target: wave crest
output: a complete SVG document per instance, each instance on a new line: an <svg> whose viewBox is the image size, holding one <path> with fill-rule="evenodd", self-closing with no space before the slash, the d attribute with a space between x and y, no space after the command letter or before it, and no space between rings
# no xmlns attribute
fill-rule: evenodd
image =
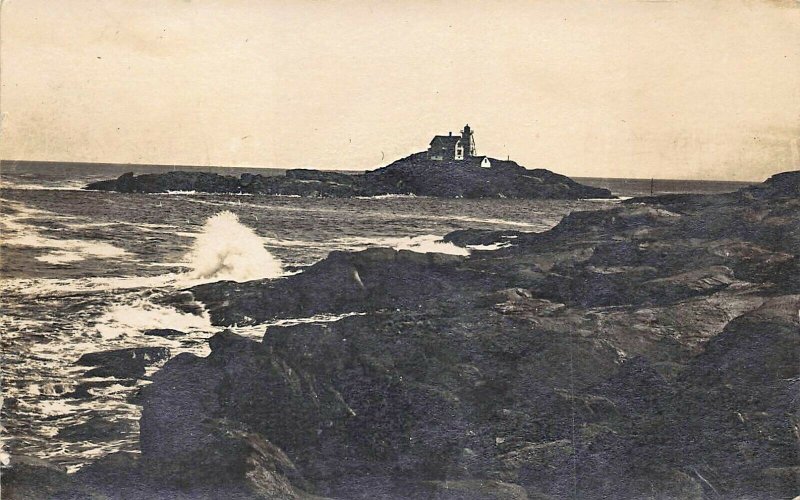
<svg viewBox="0 0 800 500"><path fill-rule="evenodd" d="M250 228L242 224L234 212L224 211L208 218L201 232L197 237L192 250L187 257L191 270L190 275L196 279L207 279L244 281L265 278L273 278L282 274L281 263L263 245L263 240Z"/></svg>

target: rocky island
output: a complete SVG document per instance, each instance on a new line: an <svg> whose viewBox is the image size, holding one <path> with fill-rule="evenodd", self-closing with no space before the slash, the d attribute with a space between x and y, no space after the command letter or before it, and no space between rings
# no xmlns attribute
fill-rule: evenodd
<svg viewBox="0 0 800 500"><path fill-rule="evenodd" d="M800 375L800 172L788 172L731 194L675 195L632 199L605 210L572 213L551 230L543 233L460 231L446 237L457 245L504 242L504 248L463 257L381 249L334 253L301 273L276 280L213 283L192 288L190 293L206 305L217 325L328 313L350 315L332 323L267 328L260 343L224 331L212 337L209 357L181 354L167 362L141 394L140 454L116 452L72 475L24 457L4 475L4 493L46 491L56 498L397 498L475 499L616 498L790 498L798 492L798 399Z"/></svg>
<svg viewBox="0 0 800 500"><path fill-rule="evenodd" d="M290 169L282 176L268 176L246 173L239 176L183 171L137 175L128 172L116 179L90 183L84 189L133 193L164 193L172 191L190 191L208 193L236 193L325 197L375 196L396 194L453 198L526 198L557 199L612 198L611 192L606 189L583 185L565 176L543 169L527 169L513 161L507 161L476 155L474 147L473 133L467 124L460 136L435 136L428 151L414 154L378 169L361 174L353 174L307 169Z"/></svg>
<svg viewBox="0 0 800 500"><path fill-rule="evenodd" d="M379 169L361 174L353 174L307 169L293 169L280 176L245 173L239 176L184 171L137 175L126 173L116 179L90 183L84 189L133 193L166 193L172 191L190 191L208 193L236 193L325 197L373 196L390 194L447 197L481 198L490 197L563 199L594 198L612 198L611 192L606 189L583 185L565 176L543 169L529 170L512 161L492 160L492 168L481 168L478 162L433 162L427 159L425 153L417 153Z"/></svg>

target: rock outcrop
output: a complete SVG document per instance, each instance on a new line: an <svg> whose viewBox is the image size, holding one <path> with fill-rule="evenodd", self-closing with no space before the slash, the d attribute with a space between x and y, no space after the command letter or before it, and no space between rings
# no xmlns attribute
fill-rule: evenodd
<svg viewBox="0 0 800 500"><path fill-rule="evenodd" d="M800 366L798 199L793 175L783 174L759 186L724 195L671 196L635 199L608 210L573 213L552 230L541 234L460 231L446 239L462 245L505 243L507 248L460 257L441 257L378 249L354 253L337 252L298 275L270 282L208 284L191 291L209 306L214 323L226 324L319 314L362 313L331 323L268 328L261 343L222 333L214 339L208 359L192 358L216 406L204 416L236 421L275 444L293 461L310 491L331 497L366 498L378 493L390 499L409 491L440 495L443 482L457 484L463 497L490 498L489 484L511 496L574 498L774 497L792 495L797 485L796 389ZM156 382L145 391L142 439L179 427L176 387L190 388L191 371L174 359L162 371L172 382Z"/></svg>
<svg viewBox="0 0 800 500"><path fill-rule="evenodd" d="M136 176L132 173L125 173L117 179L90 183L85 189L134 193L164 193L172 191L190 191L208 193L238 193L335 197L370 196L396 194L457 198L484 198L489 197L558 199L611 198L610 190L580 184L567 177L542 169L529 170L511 161L491 159L491 168L481 168L479 160L469 159L461 161L434 161L427 159L427 153L417 153L379 169L361 174L345 174L336 172L305 169L288 170L283 176L264 176L260 174L243 174L239 177L209 173L180 171Z"/></svg>
<svg viewBox="0 0 800 500"><path fill-rule="evenodd" d="M244 324L272 319L307 317L319 314L337 314L414 306L427 299L437 301L453 295L458 296L463 290L484 287L491 278L468 270L459 269L458 265L464 257L441 254L423 254L405 250L398 251L390 248L372 248L354 253L334 251L325 259L309 267L302 273L275 280L264 280L240 283L230 281L198 286L192 289L195 298L204 303L214 322L223 325Z"/></svg>
<svg viewBox="0 0 800 500"><path fill-rule="evenodd" d="M110 491L114 470L131 471L150 490L185 496L201 488L254 498L294 498L311 495L335 498L792 498L800 485L798 394L800 375L800 174L777 175L762 185L723 195L670 196L634 199L607 210L574 213L545 233L459 232L448 239L457 244L508 243L500 250L457 257L376 249L353 253L336 252L298 275L272 281L208 284L189 290L208 305L213 323L221 325L321 314L359 313L331 322L267 327L261 342L225 332L211 338L208 358L183 353L167 362L142 392L141 457L113 467L110 457L80 473L93 487Z"/></svg>

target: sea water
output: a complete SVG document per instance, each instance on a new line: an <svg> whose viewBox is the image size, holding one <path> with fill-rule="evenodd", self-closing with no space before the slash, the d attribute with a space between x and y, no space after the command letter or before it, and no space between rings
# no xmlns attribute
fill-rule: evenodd
<svg viewBox="0 0 800 500"><path fill-rule="evenodd" d="M222 328L211 325L201 303L191 313L165 306L157 299L198 283L224 280L279 279L323 258L332 250L359 250L374 246L465 255L485 248L465 249L441 241L441 237L454 230L470 228L546 231L572 210L602 209L614 206L615 201L477 200L456 200L398 196L367 198L335 199L183 193L159 194L129 194L86 191L79 189L91 180L115 177L124 172L119 166L7 167L0 174L0 251L0 321L4 404L2 410L3 438L7 452L38 456L75 469L107 453L122 450L137 451L139 407L134 396L149 380L86 379L86 367L74 364L83 353L130 347L167 346L173 356L183 352L208 355L207 339ZM651 182L634 180L584 180L627 196L646 194ZM671 190L703 192L733 190L735 185L672 181ZM235 332L256 339L261 339L268 324L249 324L232 327ZM145 330L168 327L186 333L171 339L144 335ZM283 320L279 323L337 321L336 315ZM85 382L91 382L88 391L75 391Z"/></svg>

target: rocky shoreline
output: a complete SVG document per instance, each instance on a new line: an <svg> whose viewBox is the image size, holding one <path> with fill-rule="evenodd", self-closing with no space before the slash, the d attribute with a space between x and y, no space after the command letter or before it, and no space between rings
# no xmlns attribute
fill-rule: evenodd
<svg viewBox="0 0 800 500"><path fill-rule="evenodd" d="M261 343L224 332L211 338L209 357L181 354L168 361L141 393L140 454L114 453L72 474L33 458L15 457L3 474L3 493L10 498L428 498L443 499L538 498L792 498L800 485L798 446L800 358L800 172L786 172L756 186L721 195L673 195L632 199L606 210L574 212L545 233L458 231L445 238L458 245L503 243L504 248L463 257L381 249L334 253L301 273L275 280L213 283L189 290L206 305L215 325L229 325L311 315L357 313L334 322L267 328ZM140 373L137 354L130 354L131 370Z"/></svg>
<svg viewBox="0 0 800 500"><path fill-rule="evenodd" d="M409 195L454 198L525 198L558 199L614 198L609 190L580 184L567 177L542 169L529 170L512 161L491 159L491 168L481 168L479 160L469 159L461 161L433 161L427 159L427 153L417 153L379 169L360 174L348 174L307 169L287 170L284 176L267 176L245 173L238 177L212 173L180 171L157 174L135 175L129 172L116 179L90 183L84 189L133 193L163 193L179 191L185 192L258 194L321 197L341 197L395 195Z"/></svg>

